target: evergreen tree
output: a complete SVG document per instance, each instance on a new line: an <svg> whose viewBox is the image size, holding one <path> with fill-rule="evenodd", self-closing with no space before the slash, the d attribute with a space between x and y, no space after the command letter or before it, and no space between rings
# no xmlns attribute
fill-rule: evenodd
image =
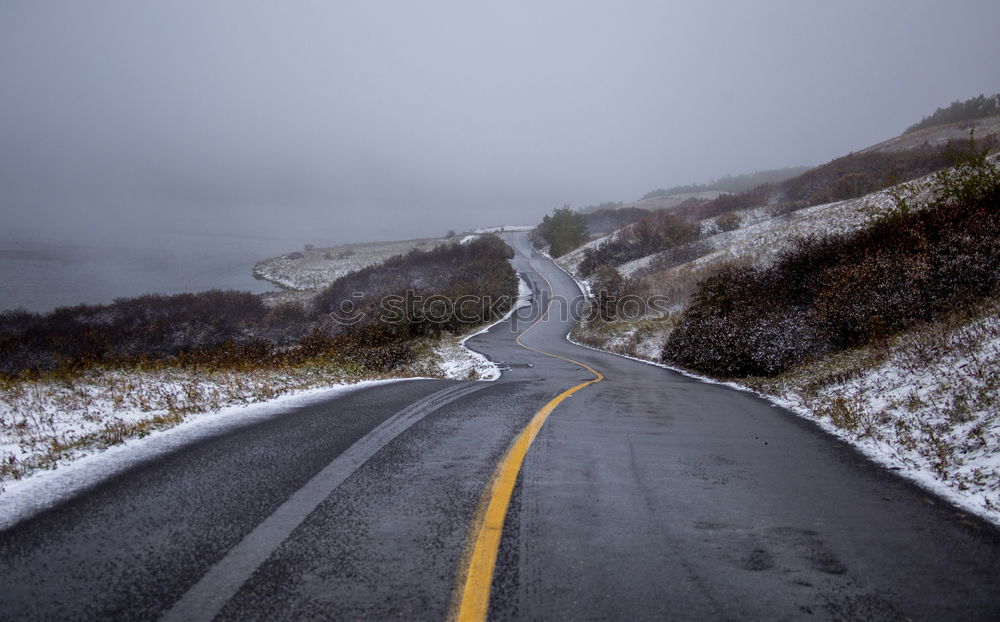
<svg viewBox="0 0 1000 622"><path fill-rule="evenodd" d="M567 204L560 208L555 209L551 215L547 215L543 218L543 222L538 226L538 232L541 236L550 246L550 254L554 257L558 257L577 248L587 240L588 234L585 218L580 214L576 212Z"/></svg>

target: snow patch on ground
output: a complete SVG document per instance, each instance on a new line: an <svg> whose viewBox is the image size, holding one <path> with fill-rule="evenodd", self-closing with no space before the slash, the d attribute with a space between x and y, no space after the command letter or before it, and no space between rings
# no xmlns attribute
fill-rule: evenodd
<svg viewBox="0 0 1000 622"><path fill-rule="evenodd" d="M132 439L228 408L249 406L318 387L341 386L358 381L344 371L316 366L254 371L213 371L188 368L169 368L146 370L93 369L73 378L7 381L0 384L0 493L9 481L57 467ZM425 375L415 368L412 375Z"/></svg>
<svg viewBox="0 0 1000 622"><path fill-rule="evenodd" d="M630 277L638 271L648 268L653 261L659 256L655 254L654 255L650 255L625 263L618 267L618 270L621 275L626 277Z"/></svg>
<svg viewBox="0 0 1000 622"><path fill-rule="evenodd" d="M443 340L434 350L438 367L445 378L461 380L482 380L491 381L499 379L501 375L501 368L481 353L470 349L466 344L467 340L477 335L484 334L497 325L507 321L520 308L529 307L531 303L532 291L526 282L518 275L518 297L511 309L501 318L495 322L459 339Z"/></svg>
<svg viewBox="0 0 1000 622"><path fill-rule="evenodd" d="M754 214L754 222L733 231L720 233L708 239L718 249L690 263L694 267L704 267L725 260L743 258L758 264L771 263L795 238L817 235L832 235L848 233L864 228L870 221L873 213L886 211L894 205L894 199L890 190L883 190L863 197L809 207L788 214L762 219L760 214ZM931 180L931 175L896 189L905 197L914 198L925 196Z"/></svg>
<svg viewBox="0 0 1000 622"><path fill-rule="evenodd" d="M605 236L596 238L554 260L558 266L568 273L575 274L577 273L579 265L583 260L588 249L596 248L603 244L607 241L617 239L621 230L619 229ZM550 255L544 254L548 257Z"/></svg>
<svg viewBox="0 0 1000 622"><path fill-rule="evenodd" d="M497 380L500 376L500 371L498 367L483 355L464 346L464 339L451 338L442 340L434 349L436 364L444 378L458 380Z"/></svg>
<svg viewBox="0 0 1000 622"><path fill-rule="evenodd" d="M400 380L366 381L298 391L263 403L248 405L231 405L213 413L203 413L169 429L153 431L147 436L130 440L92 455L81 455L74 461L49 470L38 471L23 479L4 483L3 502L0 506L0 529L5 529L24 519L53 506L59 502L139 463L163 455L192 442L245 426L296 408L371 386ZM144 413L135 413L134 417L141 417Z"/></svg>
<svg viewBox="0 0 1000 622"><path fill-rule="evenodd" d="M760 265L771 262L798 237L849 233L867 226L874 213L885 212L895 206L894 191L914 204L928 198L933 176L929 175L894 188L877 192L863 197L813 206L785 214L773 214L770 207L759 207L737 212L741 219L740 227L732 231L719 231L712 218L701 221L702 237L688 246L693 249L698 249L698 257L686 263L674 265L669 269L686 269L698 272L712 269L723 261L744 260ZM645 276L658 269L656 265L658 259L667 254L674 254L688 247L680 247L659 252L615 266L624 277ZM621 234L619 230L598 238L556 259L557 264L571 274L576 274L587 249L597 247Z"/></svg>

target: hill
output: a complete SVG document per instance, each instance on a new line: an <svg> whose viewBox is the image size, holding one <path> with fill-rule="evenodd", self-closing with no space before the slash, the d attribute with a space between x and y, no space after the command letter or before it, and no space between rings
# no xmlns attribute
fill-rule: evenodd
<svg viewBox="0 0 1000 622"><path fill-rule="evenodd" d="M990 96L982 95L963 101L956 101L946 108L939 108L933 113L905 130L903 135L932 127L1000 115L1000 94Z"/></svg>
<svg viewBox="0 0 1000 622"><path fill-rule="evenodd" d="M728 175L704 184L695 184L685 185L651 191L645 194L640 201L662 197L707 198L716 198L713 196L697 196L702 194L709 195L713 193L736 193L746 191L766 183L775 183L795 176L809 170L810 166L799 166L759 171L738 175Z"/></svg>

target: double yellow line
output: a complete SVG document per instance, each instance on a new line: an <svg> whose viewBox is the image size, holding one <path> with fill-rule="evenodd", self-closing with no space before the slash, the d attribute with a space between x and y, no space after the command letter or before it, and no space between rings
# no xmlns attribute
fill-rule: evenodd
<svg viewBox="0 0 1000 622"><path fill-rule="evenodd" d="M488 613L490 593L500 541L507 511L517 478L527 452L538 433L550 415L561 402L579 390L603 380L604 376L586 364L555 354L542 351L524 344L520 339L548 316L554 300L550 299L543 314L515 339L518 345L539 354L569 362L586 369L596 376L563 392L543 406L533 417L508 450L495 471L481 500L470 531L469 542L458 576L455 604L452 611L454 619L459 622L477 622L485 620ZM546 283L550 292L555 294L551 283L529 260L529 264Z"/></svg>

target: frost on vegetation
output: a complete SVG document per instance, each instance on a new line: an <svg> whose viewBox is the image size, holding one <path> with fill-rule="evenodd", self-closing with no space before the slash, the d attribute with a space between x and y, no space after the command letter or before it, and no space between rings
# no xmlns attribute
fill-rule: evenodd
<svg viewBox="0 0 1000 622"><path fill-rule="evenodd" d="M845 352L823 361L794 370L775 379L751 382L755 387L790 402L797 410L835 429L876 458L1000 523L1000 332L1000 316L994 308L993 313L969 323L941 323L897 336L887 351L880 351L876 346Z"/></svg>
<svg viewBox="0 0 1000 622"><path fill-rule="evenodd" d="M577 274L580 263L584 260L587 249L595 249L604 244L618 239L620 235L620 230L616 230L608 235L596 238L569 252L554 260L563 270L572 275Z"/></svg>
<svg viewBox="0 0 1000 622"><path fill-rule="evenodd" d="M652 362L658 362L661 356L664 340L676 323L676 317L671 316L666 318L649 318L632 321L617 321L611 322L593 321L577 324L572 331L570 337L574 342L615 353Z"/></svg>
<svg viewBox="0 0 1000 622"><path fill-rule="evenodd" d="M450 379L459 380L494 380L500 376L499 369L483 355L464 347L459 339L455 338L443 339L434 349L435 362L440 376Z"/></svg>
<svg viewBox="0 0 1000 622"><path fill-rule="evenodd" d="M183 422L189 415L217 411L221 408L262 402L303 389L359 380L350 370L311 366L284 370L234 371L209 371L180 368L149 371L92 370L79 377L61 379L0 381L0 491L4 480L19 479L38 469L55 468L59 463Z"/></svg>

